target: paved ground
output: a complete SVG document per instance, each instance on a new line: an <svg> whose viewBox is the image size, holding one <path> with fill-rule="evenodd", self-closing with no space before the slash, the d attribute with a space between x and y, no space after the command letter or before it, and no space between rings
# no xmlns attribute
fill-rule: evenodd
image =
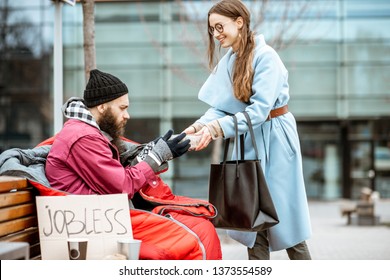
<svg viewBox="0 0 390 280"><path fill-rule="evenodd" d="M346 225L346 217L342 217L340 213L340 207L346 201L319 202L310 200L309 205L311 215L313 235L311 239L307 241L313 260L390 260L390 200L378 200L375 205L375 214L380 217L380 225L370 226ZM246 260L247 256L246 247L228 237L224 230L219 230L220 238L222 243L223 259L228 260ZM285 250L271 253L271 260L289 260Z"/></svg>

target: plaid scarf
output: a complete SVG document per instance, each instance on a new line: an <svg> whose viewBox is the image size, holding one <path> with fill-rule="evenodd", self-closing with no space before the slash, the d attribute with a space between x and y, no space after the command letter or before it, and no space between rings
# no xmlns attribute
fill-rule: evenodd
<svg viewBox="0 0 390 280"><path fill-rule="evenodd" d="M72 119L76 119L82 121L95 127L99 129L100 131L100 128L96 121L88 109L83 103L83 99L75 97L72 97L63 105L62 110L65 117Z"/></svg>
<svg viewBox="0 0 390 280"><path fill-rule="evenodd" d="M99 126L94 118L88 109L83 103L83 99L76 97L72 97L63 105L62 110L65 117L72 119L76 119L84 122L95 127L100 130L105 137L111 142L113 138L105 132L101 130ZM126 166L130 164L134 165L137 162L132 162L136 156L138 161L144 160L151 149L151 144L153 147L153 142L147 145L143 145L131 143L126 141L121 141L121 145L123 148L123 150L121 149L120 157L122 165Z"/></svg>

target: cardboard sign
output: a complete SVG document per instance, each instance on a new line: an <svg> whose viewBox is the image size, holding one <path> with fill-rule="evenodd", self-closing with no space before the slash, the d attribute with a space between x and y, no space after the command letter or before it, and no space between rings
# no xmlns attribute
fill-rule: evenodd
<svg viewBox="0 0 390 280"><path fill-rule="evenodd" d="M44 196L36 198L40 242L42 259L47 260L69 260L67 238L88 238L87 253L87 259L98 260L117 253L117 240L124 238L132 238L132 230L130 217L128 197L127 194L115 194L111 195L79 195L57 196Z"/></svg>

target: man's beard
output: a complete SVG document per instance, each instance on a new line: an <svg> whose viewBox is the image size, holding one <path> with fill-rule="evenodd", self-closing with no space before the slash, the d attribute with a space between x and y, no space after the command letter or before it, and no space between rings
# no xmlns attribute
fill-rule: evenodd
<svg viewBox="0 0 390 280"><path fill-rule="evenodd" d="M101 116L100 120L98 124L101 130L105 132L111 136L113 138L112 142L120 151L122 147L120 144L122 140L119 138L124 135L126 123L128 123L126 121L119 123L116 122L116 119L112 113L111 107L107 109Z"/></svg>

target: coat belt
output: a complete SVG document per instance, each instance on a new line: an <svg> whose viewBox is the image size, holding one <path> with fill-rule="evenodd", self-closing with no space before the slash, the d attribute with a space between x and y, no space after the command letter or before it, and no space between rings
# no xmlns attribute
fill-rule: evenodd
<svg viewBox="0 0 390 280"><path fill-rule="evenodd" d="M284 105L284 106L278 108L270 111L270 113L267 118L266 121L268 121L272 118L278 117L287 113L288 113L288 105Z"/></svg>

